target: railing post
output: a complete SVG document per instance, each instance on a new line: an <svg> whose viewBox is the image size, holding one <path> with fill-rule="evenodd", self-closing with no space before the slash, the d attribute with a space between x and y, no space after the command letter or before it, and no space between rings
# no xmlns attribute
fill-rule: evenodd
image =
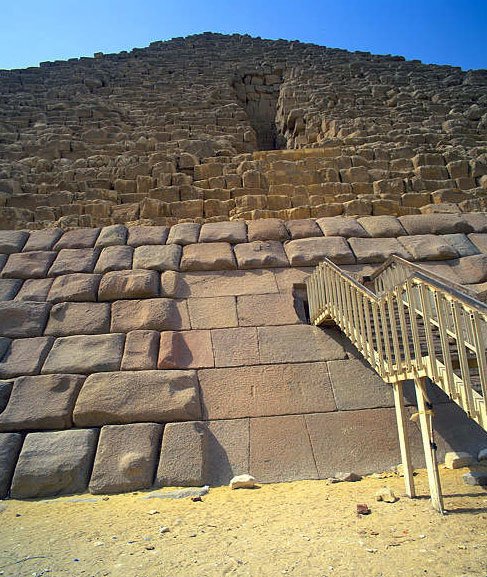
<svg viewBox="0 0 487 577"><path fill-rule="evenodd" d="M433 439L432 418L432 412L431 407L426 399L425 385L426 379L416 377L414 378L419 419L429 483L432 505L439 513L443 514L443 500L437 461L436 458L436 446Z"/></svg>
<svg viewBox="0 0 487 577"><path fill-rule="evenodd" d="M403 382L397 382L393 384L395 408L402 464L403 468L406 494L411 498L416 496L414 481L410 447L408 434L407 431L407 420L404 403L403 388Z"/></svg>

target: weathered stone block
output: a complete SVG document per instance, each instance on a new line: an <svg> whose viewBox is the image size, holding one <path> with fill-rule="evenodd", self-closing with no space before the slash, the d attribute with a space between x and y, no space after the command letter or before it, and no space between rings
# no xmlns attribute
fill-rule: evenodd
<svg viewBox="0 0 487 577"><path fill-rule="evenodd" d="M478 255L468 256L458 260L454 267L454 269L460 278L463 284L469 284L482 283L487 281L487 254L480 254Z"/></svg>
<svg viewBox="0 0 487 577"><path fill-rule="evenodd" d="M63 249L86 249L93 248L100 233L100 228L76 228L65 232L55 245L53 250L59 251Z"/></svg>
<svg viewBox="0 0 487 577"><path fill-rule="evenodd" d="M14 299L18 293L21 288L22 284L22 280L18 279L0 279L0 301L10 301Z"/></svg>
<svg viewBox="0 0 487 577"><path fill-rule="evenodd" d="M402 225L409 235L417 235L434 234L438 235L456 233L467 233L472 232L472 227L462 215L458 214L431 214L427 215L409 215L398 217Z"/></svg>
<svg viewBox="0 0 487 577"><path fill-rule="evenodd" d="M393 216L383 215L381 216L369 216L358 219L359 223L370 236L375 238L379 237L394 238L405 235L407 234L405 230L398 219Z"/></svg>
<svg viewBox="0 0 487 577"><path fill-rule="evenodd" d="M11 481L23 441L21 434L15 433L4 433L0 435L0 499L3 499L8 496Z"/></svg>
<svg viewBox="0 0 487 577"><path fill-rule="evenodd" d="M82 302L86 301L91 302L97 300L98 287L102 278L100 274L92 274L76 273L55 278L49 291L47 300L54 303L67 301Z"/></svg>
<svg viewBox="0 0 487 577"><path fill-rule="evenodd" d="M202 225L198 241L201 243L229 243L234 244L247 242L247 227L245 221L225 221L224 222L208 223Z"/></svg>
<svg viewBox="0 0 487 577"><path fill-rule="evenodd" d="M170 228L169 233L167 240L167 244L178 244L183 246L191 244L194 244L198 242L201 226L200 224L194 223L181 223L175 225Z"/></svg>
<svg viewBox="0 0 487 577"><path fill-rule="evenodd" d="M411 256L401 243L396 238L350 238L348 242L355 256L357 263L383 263L390 255L395 255L409 260Z"/></svg>
<svg viewBox="0 0 487 577"><path fill-rule="evenodd" d="M249 471L249 419L233 419L206 422L208 431L206 453L206 483L213 485L227 485L234 476L243 474Z"/></svg>
<svg viewBox="0 0 487 577"><path fill-rule="evenodd" d="M274 241L283 242L289 239L289 233L283 221L279 219L269 218L271 219L261 219L248 222L248 242L259 241Z"/></svg>
<svg viewBox="0 0 487 577"><path fill-rule="evenodd" d="M110 329L110 305L107 303L71 303L67 302L54 305L51 310L47 326L45 330L45 335L64 336L83 334L90 335L108 333Z"/></svg>
<svg viewBox="0 0 487 577"><path fill-rule="evenodd" d="M415 261L427 260L443 260L457 258L459 253L447 242L440 237L432 234L425 234L423 235L399 237L399 241L412 256Z"/></svg>
<svg viewBox="0 0 487 577"><path fill-rule="evenodd" d="M355 264L355 258L346 240L341 237L323 237L319 238L308 238L286 242L284 248L291 266L314 266L318 264L326 258L337 264Z"/></svg>
<svg viewBox="0 0 487 577"><path fill-rule="evenodd" d="M82 388L75 406L73 418L77 427L96 426L110 424L125 424L137 422L164 422L192 420L201 418L198 382L195 371L170 371L151 370L147 371L130 371L92 374L86 380Z"/></svg>
<svg viewBox="0 0 487 577"><path fill-rule="evenodd" d="M95 267L95 273L106 273L111 271L126 270L130 270L132 266L133 253L134 249L129 246L109 246L102 249Z"/></svg>
<svg viewBox="0 0 487 577"><path fill-rule="evenodd" d="M481 253L486 253L487 255L487 234L485 233L473 233L468 235L469 238L474 245L478 248Z"/></svg>
<svg viewBox="0 0 487 577"><path fill-rule="evenodd" d="M188 245L184 247L180 267L182 271L198 271L221 270L229 270L237 268L231 245L225 242L214 242L212 243L207 243Z"/></svg>
<svg viewBox="0 0 487 577"><path fill-rule="evenodd" d="M192 329L204 329L225 328L238 327L238 322L235 297L229 295L228 297L200 298L191 298L187 301Z"/></svg>
<svg viewBox="0 0 487 577"><path fill-rule="evenodd" d="M161 331L168 330L185 330L190 328L189 317L185 301L177 301L173 299L161 298L156 299L149 299L129 301L117 301L112 304L112 309L111 332L127 332L140 329Z"/></svg>
<svg viewBox="0 0 487 577"><path fill-rule="evenodd" d="M22 231L0 230L0 254L10 254L20 252L24 246L29 236L28 232Z"/></svg>
<svg viewBox="0 0 487 577"><path fill-rule="evenodd" d="M205 466L208 432L205 424L200 422L189 422L187 423L169 423L165 428L162 440L160 459L157 471L156 485L161 486L202 486L206 481L206 475Z"/></svg>
<svg viewBox="0 0 487 577"><path fill-rule="evenodd" d="M11 254L2 271L2 276L6 278L16 278L20 279L35 278L41 278L46 277L49 269L57 255L55 252L47 252L34 251L23 253Z"/></svg>
<svg viewBox="0 0 487 577"><path fill-rule="evenodd" d="M234 246L235 255L239 269L267 268L284 267L289 266L289 263L281 243L277 241L255 241L247 243L239 244Z"/></svg>
<svg viewBox="0 0 487 577"><path fill-rule="evenodd" d="M97 430L71 430L66 431L31 433L26 436L18 461L12 481L11 496L18 499L47 497L84 492L87 486L96 448L98 434Z"/></svg>
<svg viewBox="0 0 487 577"><path fill-rule="evenodd" d="M7 407L0 415L0 431L17 431L39 429L63 429L72 427L72 413L74 404L85 377L78 375L59 375L26 376L17 378L14 383Z"/></svg>
<svg viewBox="0 0 487 577"><path fill-rule="evenodd" d="M145 245L161 245L165 244L168 234L169 229L165 226L135 226L130 228L129 226L127 244L133 247L137 247Z"/></svg>
<svg viewBox="0 0 487 577"><path fill-rule="evenodd" d="M54 279L50 278L44 279L28 279L24 281L19 291L15 297L15 300L20 301L28 301L45 302Z"/></svg>
<svg viewBox="0 0 487 577"><path fill-rule="evenodd" d="M51 251L64 232L61 229L57 228L47 229L32 231L31 232L28 239L23 248L23 252L32 251Z"/></svg>
<svg viewBox="0 0 487 577"><path fill-rule="evenodd" d="M456 234L451 234L443 235L443 240L445 240L456 250L460 257L472 256L478 254L478 249L469 239L465 234L458 233Z"/></svg>
<svg viewBox="0 0 487 577"><path fill-rule="evenodd" d="M103 227L96 241L95 246L101 248L120 245L125 245L127 237L127 231L126 227L120 224L115 224L109 226Z"/></svg>
<svg viewBox="0 0 487 577"><path fill-rule="evenodd" d="M227 367L259 364L259 349L257 337L257 331L254 327L241 328L217 329L211 331L211 336L216 367Z"/></svg>
<svg viewBox="0 0 487 577"><path fill-rule="evenodd" d="M313 237L318 237L322 236L322 232L315 220L311 219L299 219L297 220L288 220L285 224L288 230L292 240Z"/></svg>
<svg viewBox="0 0 487 577"><path fill-rule="evenodd" d="M175 271L179 270L179 265L182 253L182 247L176 244L157 246L140 246L135 248L133 262L133 269L148 269L160 271L170 270Z"/></svg>
<svg viewBox="0 0 487 577"><path fill-rule="evenodd" d="M280 365L265 365L211 369L199 371L203 410L204 419L229 419L264 416L309 413L319 411L334 411L336 408L326 363L291 363Z"/></svg>
<svg viewBox="0 0 487 577"><path fill-rule="evenodd" d="M192 330L182 332L166 331L161 333L158 363L158 369L174 369L205 368L214 366L214 361L211 338L209 330Z"/></svg>
<svg viewBox="0 0 487 577"><path fill-rule="evenodd" d="M14 302L9 301L5 302L0 302L0 336L5 336L14 338L33 337L42 335L47 319L51 305L46 303L22 302Z"/></svg>
<svg viewBox="0 0 487 577"><path fill-rule="evenodd" d="M4 337L0 337L0 360L2 360L3 359L5 354L9 348L12 341L8 338Z"/></svg>
<svg viewBox="0 0 487 577"><path fill-rule="evenodd" d="M132 299L157 297L159 294L160 276L156 271L146 271L137 270L133 271L116 271L110 272L104 275L100 283L98 294L98 300L103 301L110 301L120 299Z"/></svg>
<svg viewBox="0 0 487 577"><path fill-rule="evenodd" d="M61 373L74 373L87 374L100 371L114 371L119 369L123 352L125 335L119 334L106 334L104 335L74 336L62 337L56 339L42 369L42 374Z"/></svg>
<svg viewBox="0 0 487 577"><path fill-rule="evenodd" d="M240 326L284 325L301 323L295 308L293 294L268 294L264 295L250 295L238 296L237 301L238 320Z"/></svg>
<svg viewBox="0 0 487 577"><path fill-rule="evenodd" d="M64 275L72 273L92 273L99 254L99 249L61 249L49 271L49 276L55 276Z"/></svg>
<svg viewBox="0 0 487 577"><path fill-rule="evenodd" d="M10 346L3 356L0 363L0 378L9 378L21 375L34 375L39 373L41 368L54 341L53 337L36 337L32 338L18 339L12 341Z"/></svg>
<svg viewBox="0 0 487 577"><path fill-rule="evenodd" d="M127 425L106 425L101 430L93 470L88 490L93 494L143 490L152 486L158 461L160 444L162 435L162 425L151 423L138 423Z"/></svg>
<svg viewBox="0 0 487 577"><path fill-rule="evenodd" d="M331 237L365 237L370 236L356 219L349 217L324 217L326 218L321 218L316 221L322 231L324 236Z"/></svg>
<svg viewBox="0 0 487 577"><path fill-rule="evenodd" d="M145 330L137 330L127 333L124 352L121 365L121 370L148 370L156 368L159 348L159 342L160 336L157 331Z"/></svg>
<svg viewBox="0 0 487 577"><path fill-rule="evenodd" d="M189 297L204 297L227 296L246 294L254 294L277 293L278 289L274 274L270 271L262 270L250 271L198 272L181 274L181 281L178 288L178 297L182 298Z"/></svg>

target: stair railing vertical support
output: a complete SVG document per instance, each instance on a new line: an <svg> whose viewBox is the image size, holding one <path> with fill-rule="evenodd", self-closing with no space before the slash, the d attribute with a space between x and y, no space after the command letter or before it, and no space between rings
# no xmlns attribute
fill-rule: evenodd
<svg viewBox="0 0 487 577"><path fill-rule="evenodd" d="M407 419L404 402L403 387L403 382L395 382L393 385L395 408L399 440L400 450L404 476L406 493L408 497L412 498L416 496L414 481L409 438L407 430Z"/></svg>
<svg viewBox="0 0 487 577"><path fill-rule="evenodd" d="M431 499L433 507L442 515L444 511L443 500L436 454L436 447L433 436L432 419L432 409L427 397L425 387L426 381L425 377L414 377L418 412L428 477Z"/></svg>

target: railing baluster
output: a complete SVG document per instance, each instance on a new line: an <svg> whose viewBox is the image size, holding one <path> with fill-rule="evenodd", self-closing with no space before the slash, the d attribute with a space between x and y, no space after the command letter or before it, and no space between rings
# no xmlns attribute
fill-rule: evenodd
<svg viewBox="0 0 487 577"><path fill-rule="evenodd" d="M457 348L459 356L459 360L461 376L461 402L464 409L469 416L473 416L475 412L472 395L472 391L469 367L465 342L465 333L463 320L463 316L459 302L452 302L454 320L457 343Z"/></svg>

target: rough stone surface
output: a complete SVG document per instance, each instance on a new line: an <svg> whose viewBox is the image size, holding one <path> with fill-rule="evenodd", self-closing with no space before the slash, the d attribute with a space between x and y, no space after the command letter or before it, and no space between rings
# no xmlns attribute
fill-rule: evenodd
<svg viewBox="0 0 487 577"><path fill-rule="evenodd" d="M0 499L3 499L8 496L11 481L19 453L23 442L22 435L17 433L2 433L0 436Z"/></svg>
<svg viewBox="0 0 487 577"><path fill-rule="evenodd" d="M232 478L229 484L230 489L234 490L243 488L252 489L256 487L256 479L248 474L241 474L243 475L238 475Z"/></svg>
<svg viewBox="0 0 487 577"><path fill-rule="evenodd" d="M133 253L133 248L129 246L108 246L102 249L94 270L97 273L106 273L111 271L126 270L130 270L132 267Z"/></svg>
<svg viewBox="0 0 487 577"><path fill-rule="evenodd" d="M156 271L137 271L116 271L105 274L101 280L98 293L98 299L102 301L109 301L121 299L135 299L157 297L159 293L160 278Z"/></svg>
<svg viewBox="0 0 487 577"><path fill-rule="evenodd" d="M414 260L418 261L427 260L439 260L452 259L458 257L458 254L454 247L440 237L430 234L423 235L399 237L399 241L412 256Z"/></svg>
<svg viewBox="0 0 487 577"><path fill-rule="evenodd" d="M189 317L185 301L177 301L173 299L161 298L156 299L150 299L127 301L117 301L112 304L112 309L111 332L129 332L133 330L154 330L158 331L171 330L182 330L189 329Z"/></svg>
<svg viewBox="0 0 487 577"><path fill-rule="evenodd" d="M144 330L135 330L128 333L126 337L124 352L121 365L121 370L148 370L156 368L159 348L159 341L160 337L158 331Z"/></svg>
<svg viewBox="0 0 487 577"><path fill-rule="evenodd" d="M308 238L290 241L285 244L284 247L291 266L315 266L326 258L337 264L351 264L355 263L355 258L346 240L340 237L324 237L320 238Z"/></svg>
<svg viewBox="0 0 487 577"><path fill-rule="evenodd" d="M68 301L81 302L92 302L97 300L97 293L102 275L94 274L77 273L55 278L49 291L47 300L53 303Z"/></svg>
<svg viewBox="0 0 487 577"><path fill-rule="evenodd" d="M127 237L127 230L125 226L118 224L103 227L94 245L101 248L119 245L124 245L126 241Z"/></svg>
<svg viewBox="0 0 487 577"><path fill-rule="evenodd" d="M19 291L15 297L15 300L20 301L28 301L45 302L48 297L49 291L53 283L54 279L50 278L44 279L29 279L24 281Z"/></svg>
<svg viewBox="0 0 487 577"><path fill-rule="evenodd" d="M281 243L277 241L261 241L257 241L235 245L234 249L239 269L247 269L284 267L289 266L288 259Z"/></svg>
<svg viewBox="0 0 487 577"><path fill-rule="evenodd" d="M48 251L52 250L54 246L64 232L61 229L55 228L53 229L48 229L31 231L31 232L27 241L23 248L23 252L32 251Z"/></svg>
<svg viewBox="0 0 487 577"><path fill-rule="evenodd" d="M381 216L369 216L358 219L358 222L368 234L370 236L376 238L380 237L391 238L397 238L395 237L406 235L406 232L398 219L393 216L383 215Z"/></svg>
<svg viewBox="0 0 487 577"><path fill-rule="evenodd" d="M11 489L11 496L16 499L49 497L82 492L86 490L88 483L95 452L98 434L97 430L71 430L66 431L30 433L26 436L13 477Z"/></svg>
<svg viewBox="0 0 487 577"><path fill-rule="evenodd" d="M85 334L87 335L108 333L110 329L110 305L107 303L67 303L58 303L52 307L47 325L45 331L45 335L64 336Z"/></svg>
<svg viewBox="0 0 487 577"><path fill-rule="evenodd" d="M271 219L266 219L251 221L248 224L248 242L259 241L274 241L283 242L289 239L289 233L283 221L279 219L269 218Z"/></svg>
<svg viewBox="0 0 487 577"><path fill-rule="evenodd" d="M224 270L236 269L236 264L231 245L224 242L211 242L213 243L188 245L184 247L180 267L182 271L201 271Z"/></svg>
<svg viewBox="0 0 487 577"><path fill-rule="evenodd" d="M4 336L14 338L33 337L42 335L50 309L50 305L46 303L22 302L10 302L0 302L0 336Z"/></svg>
<svg viewBox="0 0 487 577"><path fill-rule="evenodd" d="M465 452L447 452L445 455L445 467L449 469L457 469L473 465L476 461L475 457L469 453Z"/></svg>
<svg viewBox="0 0 487 577"><path fill-rule="evenodd" d="M259 270L257 271L232 271L218 272L211 274L205 272L186 274L182 275L178 297L205 297L228 296L235 296L247 294L258 294L277 293L278 289L274 274L271 271Z"/></svg>
<svg viewBox="0 0 487 577"><path fill-rule="evenodd" d="M0 363L0 378L9 378L21 375L34 375L39 373L42 366L54 341L53 337L33 337L13 340L8 350L3 356Z"/></svg>
<svg viewBox="0 0 487 577"><path fill-rule="evenodd" d="M99 249L75 249L66 249L59 250L59 252L54 262L49 271L49 276L56 276L74 273L89 273L93 272L99 253Z"/></svg>
<svg viewBox="0 0 487 577"><path fill-rule="evenodd" d="M232 419L230 420L223 420L207 421L207 428L208 432L207 439L206 470L206 482L215 485L227 485L233 476L241 474L249 470L249 448L250 444L249 433L249 419Z"/></svg>
<svg viewBox="0 0 487 577"><path fill-rule="evenodd" d="M193 420L201 417L198 383L195 371L174 371L133 371L92 374L86 380L78 397L73 416L75 425L81 427L111 424L127 424L137 422L164 422Z"/></svg>
<svg viewBox="0 0 487 577"><path fill-rule="evenodd" d="M208 243L229 243L234 244L247 242L247 227L245 222L241 221L237 221L233 222L205 223L201 228L199 238L199 242Z"/></svg>
<svg viewBox="0 0 487 577"><path fill-rule="evenodd" d="M3 278L16 278L20 279L35 278L45 278L50 267L57 255L55 252L39 251L14 254L9 255L8 260L2 271Z"/></svg>
<svg viewBox="0 0 487 577"><path fill-rule="evenodd" d="M164 226L133 226L128 229L128 235L127 244L133 247L137 247L145 245L162 245L165 243L168 236L168 228Z"/></svg>
<svg viewBox="0 0 487 577"><path fill-rule="evenodd" d="M191 325L192 329L201 329L228 328L237 327L239 323L237 315L236 300L233 296L224 297L191 298L187 301Z"/></svg>
<svg viewBox="0 0 487 577"><path fill-rule="evenodd" d="M194 223L180 223L171 227L168 235L167 244L178 244L184 246L189 244L193 244L198 242L201 226L200 224Z"/></svg>
<svg viewBox="0 0 487 577"><path fill-rule="evenodd" d="M17 378L14 383L7 407L0 415L0 431L13 431L55 429L63 429L72 427L72 413L75 401L85 377L78 375L57 374L53 375L27 376Z"/></svg>
<svg viewBox="0 0 487 577"><path fill-rule="evenodd" d="M0 254L10 254L20 252L25 244L29 236L29 234L24 231L20 231L0 230Z"/></svg>
<svg viewBox="0 0 487 577"><path fill-rule="evenodd" d="M171 423L166 426L163 435L160 458L157 472L156 485L161 486L201 486L206 482L205 459L208 433L205 424L200 422L189 422L185 423Z"/></svg>
<svg viewBox="0 0 487 577"><path fill-rule="evenodd" d="M256 327L247 327L245 328L239 328L217 329L211 331L211 336L216 367L227 367L259 364L259 352Z"/></svg>
<svg viewBox="0 0 487 577"><path fill-rule="evenodd" d="M6 337L0 337L0 360L2 360L3 359L5 354L9 348L12 341L12 340Z"/></svg>
<svg viewBox="0 0 487 577"><path fill-rule="evenodd" d="M317 220L317 224L321 229L324 236L333 237L367 237L368 234L358 221L355 219L347 217L325 217Z"/></svg>
<svg viewBox="0 0 487 577"><path fill-rule="evenodd" d="M411 259L411 255L397 239L393 238L350 238L348 242L355 256L357 263L381 263L391 256L394 255L407 259Z"/></svg>
<svg viewBox="0 0 487 577"><path fill-rule="evenodd" d="M182 332L168 331L162 332L160 338L160 345L157 369L176 369L205 368L214 366L214 361L211 338L209 330L192 330Z"/></svg>
<svg viewBox="0 0 487 577"><path fill-rule="evenodd" d="M89 485L89 491L94 494L107 493L117 493L127 491L136 491L149 488L153 485L162 434L162 425L151 423L138 423L127 425L105 425L101 430L92 474Z"/></svg>
<svg viewBox="0 0 487 577"><path fill-rule="evenodd" d="M301 322L294 305L294 297L290 294L281 295L279 294L268 294L264 295L245 295L237 297L237 303L238 321L240 326L286 325L297 324Z"/></svg>
<svg viewBox="0 0 487 577"><path fill-rule="evenodd" d="M22 281L18 279L0 279L0 302L13 300L16 296L21 288L22 285Z"/></svg>
<svg viewBox="0 0 487 577"><path fill-rule="evenodd" d="M57 338L54 343L48 355L41 372L45 374L58 373L76 373L87 374L100 371L114 371L119 369L123 352L125 335L119 334L106 334L102 335L70 336Z"/></svg>
<svg viewBox="0 0 487 577"><path fill-rule="evenodd" d="M178 271L182 252L181 246L173 244L174 245L152 246L140 246L135 248L133 262L133 269L145 269L161 271L169 270Z"/></svg>
<svg viewBox="0 0 487 577"><path fill-rule="evenodd" d="M82 249L93 248L100 233L100 228L80 228L66 231L58 241L54 247L54 250L59 251L62 249Z"/></svg>
<svg viewBox="0 0 487 577"><path fill-rule="evenodd" d="M310 219L301 219L299 220L291 220L286 222L286 226L288 230L292 240L293 240L311 237L319 237L323 235L321 230L314 220Z"/></svg>

